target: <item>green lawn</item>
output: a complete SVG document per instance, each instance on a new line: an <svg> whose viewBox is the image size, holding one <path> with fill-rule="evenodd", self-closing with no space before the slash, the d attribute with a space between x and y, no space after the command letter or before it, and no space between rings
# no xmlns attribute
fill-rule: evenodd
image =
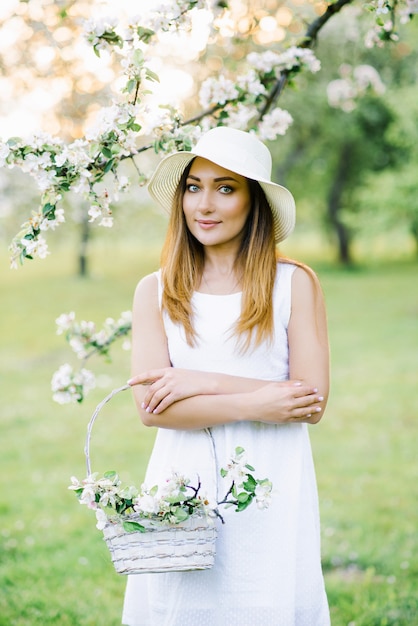
<svg viewBox="0 0 418 626"><path fill-rule="evenodd" d="M61 407L52 401L49 386L52 373L65 361L75 363L62 338L55 335L54 319L61 313L75 310L79 318L101 321L131 307L132 292L138 278L158 266L158 255L151 249L141 253L108 244L95 247L91 279L81 280L73 275L73 265L58 249L48 260L33 262L15 272L8 271L6 255L1 256L0 369L1 398L0 585L0 626L78 626L119 625L125 580L115 573L92 513L79 506L73 494L66 489L71 475L85 476L83 447L87 422L98 401L111 389L127 380L129 355L117 347L111 365L97 362L96 371L102 372L103 389L96 389L82 405ZM344 272L325 263L314 263L322 281L328 305L332 355L333 389L324 421L311 429L319 486L322 517L323 558L333 626L418 626L418 470L417 455L418 427L418 267L411 262L400 262ZM154 433L138 424L130 395L120 395L102 412L92 437L92 464L94 470L117 469L126 480L141 481Z"/></svg>

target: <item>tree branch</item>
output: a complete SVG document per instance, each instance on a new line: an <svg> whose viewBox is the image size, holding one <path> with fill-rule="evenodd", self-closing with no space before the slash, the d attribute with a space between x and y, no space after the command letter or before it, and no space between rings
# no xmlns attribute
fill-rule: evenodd
<svg viewBox="0 0 418 626"><path fill-rule="evenodd" d="M326 11L309 25L302 42L298 44L298 47L307 48L311 48L315 44L317 36L322 27L326 24L331 17L341 11L341 10L345 5L353 3L354 0L337 0L337 2L328 4Z"/></svg>
<svg viewBox="0 0 418 626"><path fill-rule="evenodd" d="M336 2L329 4L325 12L311 23L308 27L303 39L297 44L297 47L304 48L311 48L315 45L318 33L331 17L340 12L344 6L353 2L355 0L339 0ZM258 119L260 122L277 101L286 85L290 74L292 70L283 70L278 79L272 88L261 111Z"/></svg>

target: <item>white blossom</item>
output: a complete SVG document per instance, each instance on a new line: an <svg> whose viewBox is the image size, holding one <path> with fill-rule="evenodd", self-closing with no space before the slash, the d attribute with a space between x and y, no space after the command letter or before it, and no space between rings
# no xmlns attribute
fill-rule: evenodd
<svg viewBox="0 0 418 626"><path fill-rule="evenodd" d="M274 141L278 135L284 135L287 131L289 127L293 122L293 119L289 112L278 107L271 112L265 115L259 125L258 130L258 134L261 140L268 141Z"/></svg>
<svg viewBox="0 0 418 626"><path fill-rule="evenodd" d="M41 259L45 259L50 253L47 244L45 240L41 235L36 238L32 239L22 239L21 243L26 249L26 254L31 256L40 258Z"/></svg>
<svg viewBox="0 0 418 626"><path fill-rule="evenodd" d="M104 50L113 48L107 42L102 40L101 38L105 33L114 31L118 24L118 20L114 17L102 17L102 18L95 20L94 19L86 20L83 25L85 38L96 48L100 50Z"/></svg>
<svg viewBox="0 0 418 626"><path fill-rule="evenodd" d="M71 348L80 360L84 359L87 355L87 351L86 351L84 342L83 341L80 337L76 336L69 338L69 344Z"/></svg>
<svg viewBox="0 0 418 626"><path fill-rule="evenodd" d="M54 216L55 215L54 219L43 219L39 226L40 230L46 231L47 230L55 230L59 224L65 223L65 216L64 209L59 208L55 210Z"/></svg>
<svg viewBox="0 0 418 626"><path fill-rule="evenodd" d="M247 55L247 63L255 69L264 74L269 74L278 64L279 66L280 54L268 50L262 53L258 53L254 52Z"/></svg>
<svg viewBox="0 0 418 626"><path fill-rule="evenodd" d="M10 148L8 144L0 141L0 167L4 166L6 162L6 160L10 153Z"/></svg>
<svg viewBox="0 0 418 626"><path fill-rule="evenodd" d="M146 514L157 514L159 510L159 504L158 499L146 492L145 494L137 498L135 501L134 509L138 512L140 511Z"/></svg>
<svg viewBox="0 0 418 626"><path fill-rule="evenodd" d="M92 162L92 158L88 153L89 144L86 140L78 139L69 145L63 147L61 151L56 153L54 157L54 161L56 166L60 167L66 163L70 164L78 169L87 167Z"/></svg>
<svg viewBox="0 0 418 626"><path fill-rule="evenodd" d="M202 84L199 94L199 100L201 105L206 108L215 104L223 105L230 100L235 100L239 94L234 82L232 80L228 79L221 75L217 78L212 77L205 80Z"/></svg>
<svg viewBox="0 0 418 626"><path fill-rule="evenodd" d="M89 215L91 219L90 218L89 222L94 222L97 218L101 216L102 212L100 207L96 204L92 205L91 205L88 211L88 215Z"/></svg>
<svg viewBox="0 0 418 626"><path fill-rule="evenodd" d="M113 226L113 217L112 217L106 216L108 217L104 217L100 220L99 225L100 226L108 228L112 228Z"/></svg>
<svg viewBox="0 0 418 626"><path fill-rule="evenodd" d="M60 335L71 329L74 323L75 319L75 312L71 311L73 312L68 313L64 313L59 316L55 321L57 327L56 334Z"/></svg>
<svg viewBox="0 0 418 626"><path fill-rule="evenodd" d="M82 397L95 387L95 377L92 372L84 368L77 372L74 372L72 367L67 363L61 366L53 375L51 382L51 388L53 392L53 400L60 404L64 404L81 401Z"/></svg>
<svg viewBox="0 0 418 626"><path fill-rule="evenodd" d="M228 114L228 122L227 120L228 127L246 130L251 119L252 120L257 112L255 108L248 105L244 105L243 103L239 103L235 106L231 105L232 106L226 105L225 110Z"/></svg>
<svg viewBox="0 0 418 626"><path fill-rule="evenodd" d="M259 481L255 489L256 502L259 509L263 509L268 508L271 502L272 483L267 480L262 480L264 481Z"/></svg>
<svg viewBox="0 0 418 626"><path fill-rule="evenodd" d="M247 62L255 69L264 74L274 71L277 76L284 70L291 70L302 66L314 74L320 70L320 62L316 57L313 50L292 46L282 53L276 53L268 50L262 53L250 53L247 57Z"/></svg>
<svg viewBox="0 0 418 626"><path fill-rule="evenodd" d="M108 522L108 519L105 513L102 509L98 508L97 508L95 512L97 522L95 527L99 530L104 530L105 527Z"/></svg>
<svg viewBox="0 0 418 626"><path fill-rule="evenodd" d="M385 91L385 86L382 81L378 72L373 66L362 64L363 65L356 66L353 71L353 78L359 93L364 93L369 87L378 95L382 95Z"/></svg>
<svg viewBox="0 0 418 626"><path fill-rule="evenodd" d="M330 82L327 86L327 96L329 105L335 108L340 108L346 112L354 111L355 105L355 98L357 94L353 84L349 81L345 79L337 79Z"/></svg>
<svg viewBox="0 0 418 626"><path fill-rule="evenodd" d="M330 106L337 108L341 108L344 112L349 112L355 109L357 100L363 96L370 90L377 95L381 95L385 92L385 87L377 70L373 67L365 64L354 67L348 64L344 64L338 69L342 78L330 82L327 87L327 95Z"/></svg>
<svg viewBox="0 0 418 626"><path fill-rule="evenodd" d="M91 178L91 174L88 170L84 170L80 172L78 180L71 184L70 188L74 193L81 194L87 194L90 190L90 184L89 179Z"/></svg>
<svg viewBox="0 0 418 626"><path fill-rule="evenodd" d="M238 86L253 96L261 95L266 93L266 88L261 82L255 70L251 68L247 74L238 76L237 81Z"/></svg>
<svg viewBox="0 0 418 626"><path fill-rule="evenodd" d="M386 14L389 12L389 8L387 5L387 0L377 0L375 9L376 15Z"/></svg>
<svg viewBox="0 0 418 626"><path fill-rule="evenodd" d="M225 475L230 481L234 482L237 487L240 487L246 478L249 470L245 467L247 463L245 454L243 450L238 453L232 458L224 469Z"/></svg>

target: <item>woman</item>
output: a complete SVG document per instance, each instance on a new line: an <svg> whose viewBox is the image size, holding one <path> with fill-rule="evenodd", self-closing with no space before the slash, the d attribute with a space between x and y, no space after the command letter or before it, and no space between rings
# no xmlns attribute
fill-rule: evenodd
<svg viewBox="0 0 418 626"><path fill-rule="evenodd" d="M132 626L327 626L330 620L321 569L317 491L307 425L319 422L325 408L328 394L328 346L324 303L317 279L310 269L277 257L275 245L293 231L295 210L291 192L271 181L271 158L269 150L254 135L220 126L203 135L193 151L171 154L159 164L149 184L150 195L171 212L160 272L141 279L136 290L133 311L132 387L139 413L145 425L159 427L146 478L147 485L162 481L176 468L190 477L198 475L213 497L223 494L224 486L211 465L210 445L204 428L211 427L218 463L222 467L238 445L244 448L258 476L271 479L275 491L269 509L261 511L252 506L239 514L230 509L221 511L226 523L219 528L215 566L207 571L129 576L122 623Z"/></svg>

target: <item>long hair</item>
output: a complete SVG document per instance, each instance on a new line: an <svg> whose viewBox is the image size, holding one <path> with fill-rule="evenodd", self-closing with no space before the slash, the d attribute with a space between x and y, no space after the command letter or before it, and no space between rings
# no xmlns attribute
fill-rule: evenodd
<svg viewBox="0 0 418 626"><path fill-rule="evenodd" d="M240 278L243 291L241 313L233 331L245 349L249 347L254 336L256 345L273 337L273 291L277 262L272 213L264 193L257 181L247 179L250 191L251 209L244 227L243 237L234 264L236 275ZM193 325L192 294L200 283L204 267L204 247L190 232L187 226L182 205L183 196L186 188L186 182L193 160L183 173L175 194L166 237L162 251L161 260L163 287L162 306L173 322L183 325L189 346L196 343L196 333Z"/></svg>

